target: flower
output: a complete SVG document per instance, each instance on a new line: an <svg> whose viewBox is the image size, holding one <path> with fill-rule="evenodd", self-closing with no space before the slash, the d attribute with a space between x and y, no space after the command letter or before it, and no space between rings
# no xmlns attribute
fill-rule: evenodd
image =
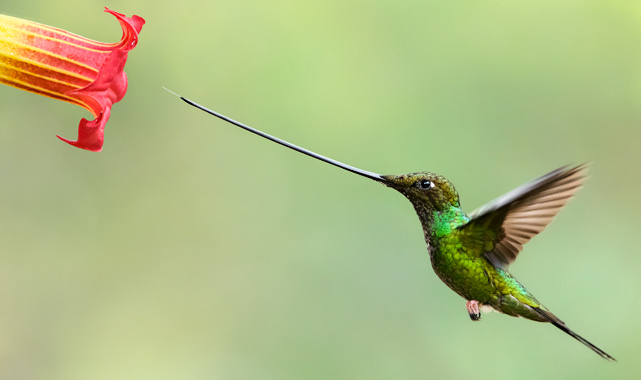
<svg viewBox="0 0 641 380"><path fill-rule="evenodd" d="M0 82L21 89L79 105L90 111L96 118L91 121L83 118L80 122L77 141L73 141L57 136L62 140L76 147L92 151L101 151L104 139L104 127L109 118L112 105L123 98L127 89L127 77L124 70L128 52L135 47L138 41L138 35L145 22L143 18L134 15L130 18L105 7L105 11L115 16L121 24L123 34L120 42L111 44L98 42L49 26L0 14Z"/></svg>

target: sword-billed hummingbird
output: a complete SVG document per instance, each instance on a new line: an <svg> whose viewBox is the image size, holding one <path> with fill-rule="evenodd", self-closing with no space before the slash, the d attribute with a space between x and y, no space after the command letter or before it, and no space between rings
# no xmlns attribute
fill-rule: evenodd
<svg viewBox="0 0 641 380"><path fill-rule="evenodd" d="M403 194L412 204L422 225L432 266L439 278L455 292L467 300L466 308L471 320L480 320L482 310L494 310L512 316L550 323L585 345L604 358L610 360L614 358L568 328L565 323L548 310L508 272L509 265L514 262L526 242L541 232L581 186L586 176L587 165L560 168L531 181L483 206L468 215L461 209L459 196L452 183L441 175L429 172L421 172L399 175L382 175L356 168L305 149L265 133L227 117L176 94L185 102L212 115L255 134L309 156L378 182Z"/></svg>

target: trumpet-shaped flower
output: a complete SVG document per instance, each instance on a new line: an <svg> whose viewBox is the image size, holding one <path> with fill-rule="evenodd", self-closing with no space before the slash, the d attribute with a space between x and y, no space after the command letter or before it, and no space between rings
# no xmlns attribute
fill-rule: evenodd
<svg viewBox="0 0 641 380"><path fill-rule="evenodd" d="M112 105L122 99L127 89L127 78L124 68L128 53L138 43L138 35L145 22L143 18L136 16L129 17L106 8L105 11L115 16L121 24L123 34L120 42L110 44L93 41L60 29L0 14L0 82L21 89L79 105L87 109L96 117L90 121L84 118L80 121L77 141L73 141L57 136L62 140L74 146L91 151L101 151L104 139L104 127L109 118Z"/></svg>

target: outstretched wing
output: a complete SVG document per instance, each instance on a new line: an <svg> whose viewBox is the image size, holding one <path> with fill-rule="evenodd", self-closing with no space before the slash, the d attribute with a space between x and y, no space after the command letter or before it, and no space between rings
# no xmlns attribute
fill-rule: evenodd
<svg viewBox="0 0 641 380"><path fill-rule="evenodd" d="M459 228L459 232L470 242L480 247L483 253L495 266L505 269L516 259L524 244L536 235L543 231L547 225L576 192L586 178L587 164L574 167L562 167L528 183L504 195L471 213L469 222Z"/></svg>

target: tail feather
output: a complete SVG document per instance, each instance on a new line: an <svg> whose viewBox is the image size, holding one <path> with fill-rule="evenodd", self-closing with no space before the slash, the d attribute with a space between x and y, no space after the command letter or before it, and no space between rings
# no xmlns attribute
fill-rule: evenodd
<svg viewBox="0 0 641 380"><path fill-rule="evenodd" d="M550 312L539 308L533 308L539 315L564 332L580 342L592 350L603 358L607 360L616 361L616 359L608 354L567 327L564 322L563 322Z"/></svg>

